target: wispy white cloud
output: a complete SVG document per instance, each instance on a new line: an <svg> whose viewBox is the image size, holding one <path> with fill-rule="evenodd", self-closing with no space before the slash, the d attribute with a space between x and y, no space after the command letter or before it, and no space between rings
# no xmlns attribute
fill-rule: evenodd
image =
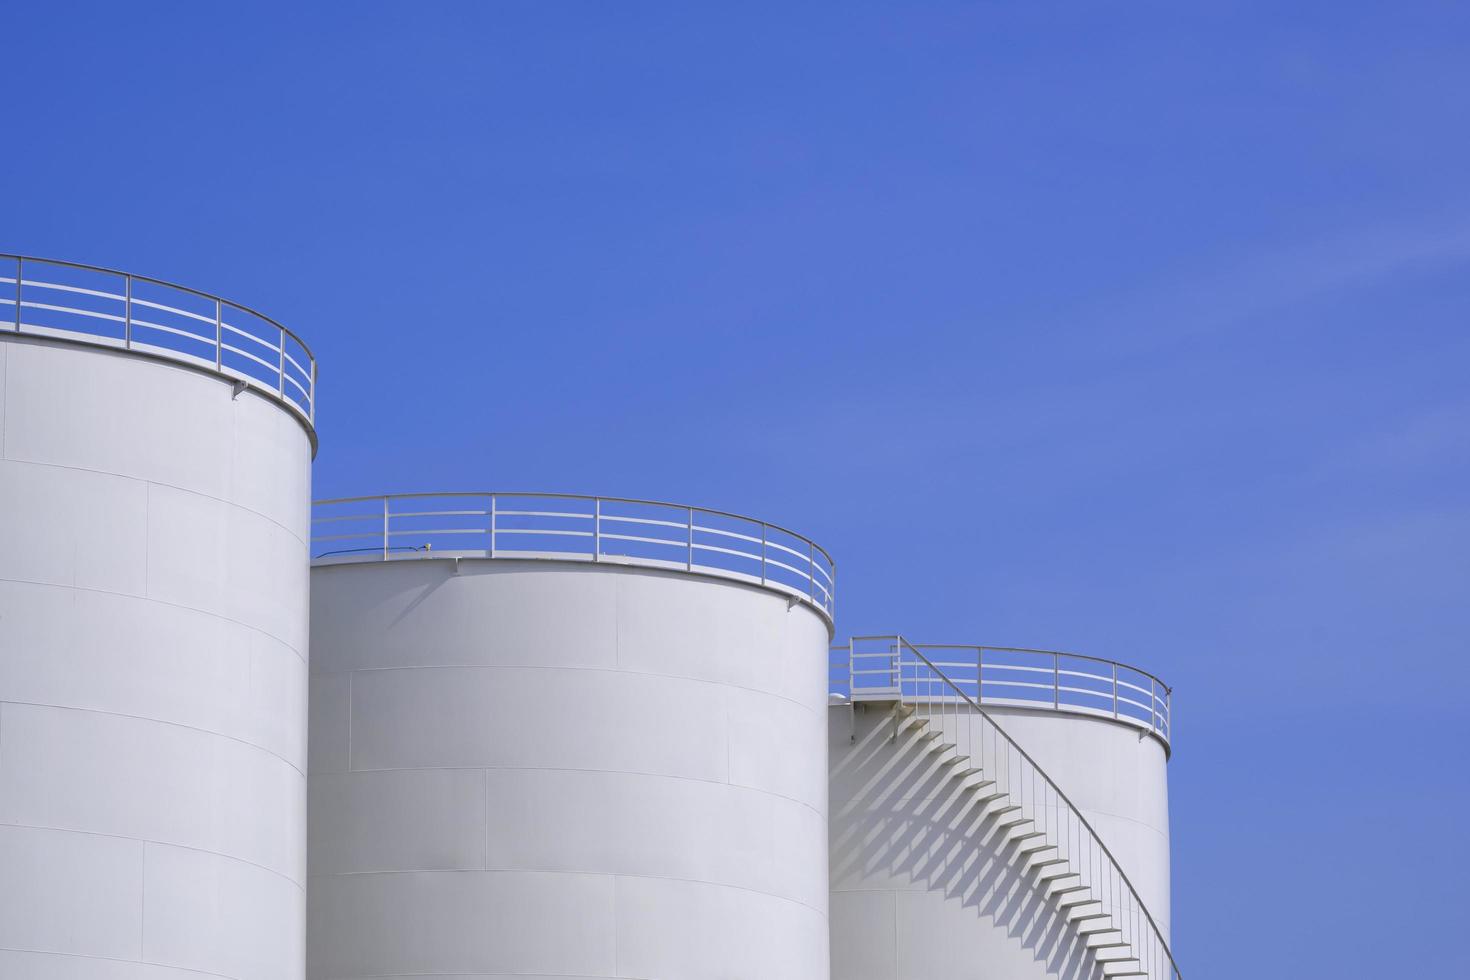
<svg viewBox="0 0 1470 980"><path fill-rule="evenodd" d="M1228 262L1173 283L1140 290L1102 304L1083 320L1109 327L1109 341L1145 346L1172 341L1188 341L1251 324L1259 317L1309 301L1347 295L1409 275L1421 275L1470 263L1470 216L1432 222L1383 224L1336 234L1326 234Z"/></svg>

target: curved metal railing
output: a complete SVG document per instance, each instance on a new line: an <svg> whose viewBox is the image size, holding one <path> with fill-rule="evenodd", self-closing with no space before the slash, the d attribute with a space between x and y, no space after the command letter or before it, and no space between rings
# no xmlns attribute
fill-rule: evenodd
<svg viewBox="0 0 1470 980"><path fill-rule="evenodd" d="M61 339L141 353L212 370L244 384L283 404L313 429L318 365L306 344L286 327L250 308L198 290L152 278L91 265L0 252L0 311L11 306L12 316L0 325L0 331Z"/></svg>
<svg viewBox="0 0 1470 980"><path fill-rule="evenodd" d="M1171 688L1150 672L1118 662L1072 653L1021 648L944 644L910 644L923 653L960 690L979 704L1036 708L1107 718L1139 727L1156 737L1168 752L1172 744ZM829 691L857 700L891 698L896 691L900 672L895 652L856 652L850 644L831 647Z"/></svg>
<svg viewBox="0 0 1470 980"><path fill-rule="evenodd" d="M729 578L778 589L816 608L830 623L835 609L835 565L826 551L806 537L776 525L735 514L698 507L627 498L545 493L462 492L397 494L324 500L313 503L312 556L316 563L444 557L575 560L618 563L674 569Z"/></svg>
<svg viewBox="0 0 1470 980"><path fill-rule="evenodd" d="M1047 774L966 691L952 681L921 650L897 635L852 638L855 656L890 656L896 667L896 691L888 697L899 702L942 743L956 748L986 781L986 806L1012 810L1030 829L1026 851L1016 853L1028 873L1037 877L1037 886L1066 905L1059 907L1069 921L1086 930L1084 943L1098 964L1113 963L1123 972L1103 975L1147 977L1151 980L1180 980L1180 973L1163 934L1121 866L1082 813Z"/></svg>

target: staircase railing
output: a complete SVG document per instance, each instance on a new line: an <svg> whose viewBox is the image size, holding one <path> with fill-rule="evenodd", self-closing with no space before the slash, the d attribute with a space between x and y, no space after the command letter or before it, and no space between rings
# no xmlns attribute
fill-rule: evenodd
<svg viewBox="0 0 1470 980"><path fill-rule="evenodd" d="M1043 863L1059 870L1048 878L1053 881L1064 874L1077 877L1087 905L1101 909L1086 919L1095 925L1105 916L1103 927L1089 929L1088 936L1116 933L1120 938L1104 945L1115 952L1127 948L1130 956L1097 958L1099 964L1118 963L1121 970L1107 976L1141 976L1156 980L1180 980L1181 974L1161 930L1113 854L1078 808L1040 766L970 695L943 673L919 649L898 635L854 637L851 656L859 656L859 643L884 643L889 649L895 699L927 723L927 730L971 757L969 762L1033 823L1055 854Z"/></svg>

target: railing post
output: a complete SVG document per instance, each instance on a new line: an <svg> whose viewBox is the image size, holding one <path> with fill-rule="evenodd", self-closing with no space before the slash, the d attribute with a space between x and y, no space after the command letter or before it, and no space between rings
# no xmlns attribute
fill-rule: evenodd
<svg viewBox="0 0 1470 980"><path fill-rule="evenodd" d="M896 701L901 705L905 703L902 672L902 637L896 634L893 643L893 663L896 676ZM894 721L893 740L897 742L902 723L902 719L898 712L894 712Z"/></svg>
<svg viewBox="0 0 1470 980"><path fill-rule="evenodd" d="M125 274L125 296L124 339L125 349L131 349L131 317L132 295L132 274Z"/></svg>
<svg viewBox="0 0 1470 980"><path fill-rule="evenodd" d="M284 399L286 392L286 353L285 349L286 343L286 334L284 328L281 328L280 333L279 355L278 359L279 369L279 393Z"/></svg>
<svg viewBox="0 0 1470 980"><path fill-rule="evenodd" d="M1158 716L1156 690L1156 679L1150 676L1150 701L1149 705L1150 715L1150 730L1158 732L1157 720Z"/></svg>
<svg viewBox="0 0 1470 980"><path fill-rule="evenodd" d="M497 500L496 495L492 494L490 498L490 526L489 557L493 559L496 555L496 544L495 540L497 525Z"/></svg>
<svg viewBox="0 0 1470 980"><path fill-rule="evenodd" d="M854 654L855 656L855 639L850 638L847 651L848 694L850 702L854 701L856 692L855 683Z"/></svg>
<svg viewBox="0 0 1470 980"><path fill-rule="evenodd" d="M1054 710L1059 709L1060 669L1060 653L1054 653Z"/></svg>
<svg viewBox="0 0 1470 980"><path fill-rule="evenodd" d="M317 363L313 356L310 361L309 394L309 401L308 412L310 421L314 424L316 401L317 367Z"/></svg>
<svg viewBox="0 0 1470 980"><path fill-rule="evenodd" d="M815 602L815 575L816 571L814 554L815 552L815 543L809 540L809 566L808 570L809 586L809 595L814 604Z"/></svg>
<svg viewBox="0 0 1470 980"><path fill-rule="evenodd" d="M601 509L601 498L595 498L594 505L593 550L592 560L595 562L599 561L600 551L600 531Z"/></svg>
<svg viewBox="0 0 1470 980"><path fill-rule="evenodd" d="M216 330L216 357L215 366L216 370L222 370L223 340L222 301L216 298L216 316L215 320ZM386 509L386 498L385 500L385 511Z"/></svg>
<svg viewBox="0 0 1470 980"><path fill-rule="evenodd" d="M693 566L694 536L695 521L693 508L689 506L687 514L688 519L687 536L686 570L692 570Z"/></svg>
<svg viewBox="0 0 1470 980"><path fill-rule="evenodd" d="M983 703L983 647L977 647L977 693L976 700L977 704Z"/></svg>
<svg viewBox="0 0 1470 980"><path fill-rule="evenodd" d="M16 263L15 296L15 310L14 331L20 333L22 324L22 296L23 258L17 256Z"/></svg>
<svg viewBox="0 0 1470 980"><path fill-rule="evenodd" d="M762 531L761 552L761 584L764 586L767 582L767 551L768 525L762 522L761 527Z"/></svg>
<svg viewBox="0 0 1470 980"><path fill-rule="evenodd" d="M1111 663L1112 683L1113 709L1113 714L1115 721L1119 716L1118 683L1117 674L1117 662Z"/></svg>
<svg viewBox="0 0 1470 980"><path fill-rule="evenodd" d="M383 496L383 560L387 560L389 556L390 526L389 505L389 497Z"/></svg>

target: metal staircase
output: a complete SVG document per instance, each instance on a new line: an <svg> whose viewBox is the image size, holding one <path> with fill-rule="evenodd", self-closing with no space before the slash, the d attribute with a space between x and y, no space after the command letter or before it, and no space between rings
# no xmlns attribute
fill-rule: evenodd
<svg viewBox="0 0 1470 980"><path fill-rule="evenodd" d="M854 637L848 662L848 689L853 700L890 703L894 736L916 739L961 786L974 834L1000 845L1021 874L1028 876L1085 950L1096 977L1180 980L1181 974L1159 928L1125 873L1080 811L1042 769L961 686L951 679L918 648L899 636Z"/></svg>

